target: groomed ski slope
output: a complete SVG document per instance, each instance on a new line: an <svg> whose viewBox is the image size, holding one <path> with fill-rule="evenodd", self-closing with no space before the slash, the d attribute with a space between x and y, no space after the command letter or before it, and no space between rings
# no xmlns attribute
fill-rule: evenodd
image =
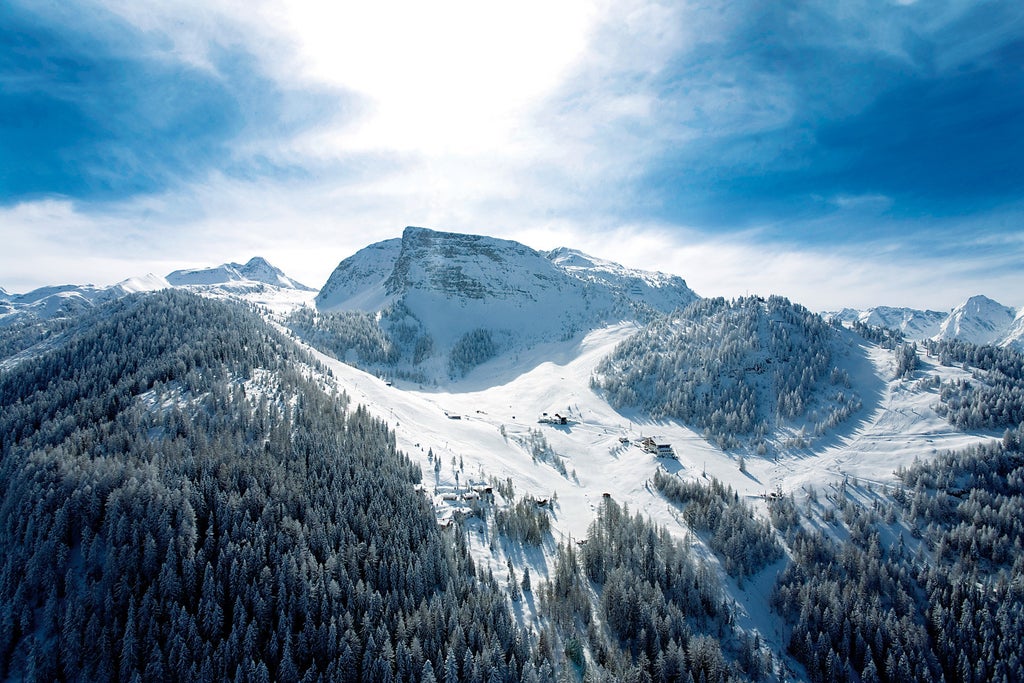
<svg viewBox="0 0 1024 683"><path fill-rule="evenodd" d="M339 386L394 427L399 447L423 465L427 485L456 486L451 458L463 459L464 471L459 483L491 477L512 478L518 493L545 498L557 493L556 528L566 536L582 537L604 492L670 526L676 525L663 500L647 488L647 481L659 466L682 477L699 478L705 472L732 486L741 495L756 500L769 491L795 492L798 498L805 487L820 487L846 476L880 484L895 483L894 471L901 465L996 436L957 432L932 409L938 393L917 387L919 379L934 373L945 379L966 374L922 356L923 367L909 380L895 380L891 351L869 346L870 368L853 382L861 387L877 384L877 390L862 391L866 404L846 432L817 442L817 448L783 452L776 457L744 454L746 473L739 471L739 453L721 451L704 441L698 433L674 421L653 422L635 414L615 410L589 388L589 379L598 361L638 328L631 323L600 329L575 342L543 344L521 354L489 361L452 387L436 390L401 381L389 382L328 357L317 354L332 369ZM530 430L540 430L555 452L563 457L569 478L558 473L549 463L535 462L521 442ZM672 444L679 461L655 458L632 443L646 435ZM568 425L539 424L539 416L557 413L571 417ZM427 461L428 448L441 458L443 466L437 478ZM516 377L516 367L530 369Z"/></svg>
<svg viewBox="0 0 1024 683"><path fill-rule="evenodd" d="M684 523L678 509L658 495L649 483L659 466L683 478L715 477L737 490L762 515L766 514L765 493L779 489L804 503L811 489L825 494L826 488L846 477L865 485L888 486L896 484L895 470L902 465L997 436L956 432L932 408L938 399L935 389L922 389L918 380L935 374L944 379L967 374L922 356L922 368L909 380L895 379L893 352L870 345L853 383L866 404L850 426L816 443L816 449L781 451L777 457L744 453L746 473L739 470L739 453L721 452L684 425L669 421L655 422L615 410L589 388L589 379L598 361L638 328L632 323L604 327L574 342L542 344L525 353L498 358L475 369L466 379L440 391L401 381L391 383L321 354L316 354L332 371L338 387L389 423L396 433L398 447L422 466L427 495L433 495L440 522L452 513L441 492L494 477L512 479L517 495L551 499L554 540L582 539L604 494L664 526L716 566L719 561ZM778 617L770 613L769 597L776 573L785 565L783 560L740 583L719 571L736 604L741 627L756 629L776 653L784 653L785 639ZM489 566L499 581L507 577L506 556L512 556L520 578L523 563L528 564L535 583L546 578L554 546L524 553L490 537L486 525L479 524L471 546L479 566ZM564 462L567 477L550 464L534 459L523 442L531 430L539 430ZM645 435L672 444L679 461L655 458L634 443ZM531 595L514 607L523 622L536 618ZM569 425L538 424L538 416L557 413L570 416ZM428 460L429 450L441 460L440 473Z"/></svg>

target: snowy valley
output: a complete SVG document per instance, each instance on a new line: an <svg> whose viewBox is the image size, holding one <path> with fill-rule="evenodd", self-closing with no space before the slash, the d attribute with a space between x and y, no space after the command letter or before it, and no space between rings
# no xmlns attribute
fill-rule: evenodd
<svg viewBox="0 0 1024 683"><path fill-rule="evenodd" d="M2 542L18 562L52 565L57 594L37 580L34 595L4 587L7 620L0 632L0 680L24 679L36 666L78 667L96 677L151 677L170 662L168 650L125 653L124 640L107 644L109 662L62 653L61 628L90 632L86 613L113 584L135 582L104 608L113 625L95 624L96 638L183 638L233 664L207 674L199 657L182 668L198 678L419 680L1013 680L1020 674L1024 564L1020 524L1024 386L1021 315L979 295L948 314L883 307L821 316L779 297L701 298L678 276L634 270L568 249L541 252L508 240L407 228L401 237L372 245L343 260L319 292L299 284L262 259L127 281L109 288L55 287L0 299L0 440L6 489ZM125 520L135 515L167 530L151 534ZM17 511L43 499L27 529ZM11 558L4 569L8 588L19 566Z"/></svg>

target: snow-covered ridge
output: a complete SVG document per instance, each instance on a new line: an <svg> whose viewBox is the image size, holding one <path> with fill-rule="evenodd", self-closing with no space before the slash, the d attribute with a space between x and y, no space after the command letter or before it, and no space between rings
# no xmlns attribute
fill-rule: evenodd
<svg viewBox="0 0 1024 683"><path fill-rule="evenodd" d="M954 309L942 324L941 328L935 338L940 339L957 339L978 344L999 344L1003 342L1016 316L1016 311L987 297L979 295L971 297Z"/></svg>
<svg viewBox="0 0 1024 683"><path fill-rule="evenodd" d="M1024 351L1024 307L1018 311L1016 318L1011 324L1004 337L1002 343L1005 346L1011 346Z"/></svg>
<svg viewBox="0 0 1024 683"><path fill-rule="evenodd" d="M602 284L621 296L645 303L660 311L682 308L698 298L680 276L628 268L613 262L593 257L574 249L561 247L546 253L546 257L569 274L586 282Z"/></svg>
<svg viewBox="0 0 1024 683"><path fill-rule="evenodd" d="M881 326L900 331L910 340L960 340L982 345L1012 346L1024 350L1024 309L1016 311L981 294L969 298L947 314L936 311L882 306L862 310L848 309L824 315L849 323L855 321L874 326Z"/></svg>
<svg viewBox="0 0 1024 683"><path fill-rule="evenodd" d="M90 284L82 285L62 285L42 287L23 294L9 294L4 292L4 306L0 308L0 325L7 324L20 320L45 319L73 316L99 305L114 300L131 293L163 289L170 286L164 278L151 274L139 277L132 277L107 287L98 287Z"/></svg>
<svg viewBox="0 0 1024 683"><path fill-rule="evenodd" d="M512 240L407 227L401 238L370 245L340 263L315 300L320 312L357 311L382 313L381 325L387 335L409 339L410 324L420 339L431 346L435 361L456 348L469 352L467 345L483 345L484 351L468 353L473 358L527 348L539 342L567 339L613 321L632 320L686 306L697 298L681 278L632 270L567 250L544 253ZM425 370L427 376L438 370Z"/></svg>
<svg viewBox="0 0 1024 683"><path fill-rule="evenodd" d="M174 286L206 286L251 281L285 288L312 291L312 289L288 277L279 269L273 266L261 257L254 257L244 264L232 262L209 268L187 269L172 272L167 277L167 281Z"/></svg>

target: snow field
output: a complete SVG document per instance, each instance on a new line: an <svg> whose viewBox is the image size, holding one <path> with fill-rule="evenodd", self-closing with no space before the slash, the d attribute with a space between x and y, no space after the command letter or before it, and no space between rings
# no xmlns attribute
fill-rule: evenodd
<svg viewBox="0 0 1024 683"><path fill-rule="evenodd" d="M721 452L685 426L671 421L652 422L637 415L616 411L588 387L591 374L599 360L638 328L630 322L603 328L571 342L543 344L513 356L502 356L475 369L466 379L441 390L423 389L411 383L385 381L318 353L319 358L331 369L338 386L395 428L398 447L422 466L427 493L494 477L512 480L518 497L552 498L553 542L583 538L605 493L664 527L716 567L736 604L740 626L757 630L772 649L782 653L787 638L769 607L769 595L785 559L740 582L726 575L713 553L685 524L678 509L659 495L648 482L659 467L684 478L715 477L739 492L762 516L768 513L763 494L780 489L804 504L811 489L821 493L845 477L864 485L893 486L896 468L947 449L958 449L998 435L957 433L932 408L938 393L918 388L920 378L937 374L943 381L967 374L922 356L922 367L911 380L895 380L893 352L869 345L866 360L850 378L866 404L851 426L815 450L783 451L776 457L742 453L746 472L739 471L739 452ZM470 548L479 567L488 567L500 582L508 581L507 559L511 557L519 582L524 566L529 566L534 587L547 578L555 543L532 549L491 537L488 524L470 520ZM539 430L555 453L561 456L568 476L563 476L549 463L534 459L523 444L531 430ZM634 443L644 435L672 444L679 461L655 458ZM532 594L512 607L524 624L536 618ZM543 413L569 415L569 425L537 424L538 417ZM427 456L431 449L442 465L437 474ZM433 497L441 518L447 514L444 499Z"/></svg>

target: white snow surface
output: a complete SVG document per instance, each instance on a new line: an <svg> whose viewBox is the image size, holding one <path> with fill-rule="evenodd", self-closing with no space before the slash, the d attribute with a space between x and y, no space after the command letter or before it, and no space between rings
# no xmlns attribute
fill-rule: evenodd
<svg viewBox="0 0 1024 683"><path fill-rule="evenodd" d="M822 491L846 477L863 486L886 487L896 485L895 469L919 458L997 438L997 434L956 432L933 409L938 394L918 381L936 374L944 380L967 375L959 369L943 367L921 353L922 368L909 380L896 379L893 352L869 345L865 362L851 379L866 405L847 428L811 450L781 450L777 456L763 457L750 452L722 452L683 424L669 420L656 422L627 411L614 410L589 387L589 379L598 361L638 328L634 323L617 323L565 341L549 342L481 364L462 382L437 391L403 381L388 382L326 356L316 354L330 368L339 387L395 428L398 446L423 467L426 494L433 496L439 520L451 515L453 503L444 500L441 494L492 477L512 479L518 496L556 499L553 505L554 541L583 538L605 493L663 526L717 567L717 559L686 526L678 509L655 492L650 480L658 468L687 479L715 477L731 486L763 516L767 511L763 495L778 488L804 502L812 490ZM741 626L758 630L776 653L784 652L784 637L769 604L770 590L780 563L738 583L720 571L724 585L739 605ZM512 557L520 577L523 564L529 566L535 583L547 577L553 546L531 551L493 542L485 525L476 524L471 545L476 560L504 578L506 557ZM569 476L562 476L550 463L534 460L522 442L530 430L539 430L562 459ZM658 459L635 445L645 435L671 444L679 460ZM556 412L570 417L570 425L538 424L539 415ZM513 606L522 619L528 619L533 602ZM438 475L426 458L431 450L443 465ZM742 453L746 472L738 468Z"/></svg>
<svg viewBox="0 0 1024 683"><path fill-rule="evenodd" d="M283 288L306 290L311 289L286 276L281 270L273 266L261 257L253 257L245 265L232 262L209 268L188 269L175 271L167 275L167 281L174 286L205 286L244 282L256 282Z"/></svg>
<svg viewBox="0 0 1024 683"><path fill-rule="evenodd" d="M985 296L977 295L970 298L955 308L943 323L934 339L957 339L978 344L995 344L1001 342L1009 332L1016 316L1014 309L1005 306Z"/></svg>

